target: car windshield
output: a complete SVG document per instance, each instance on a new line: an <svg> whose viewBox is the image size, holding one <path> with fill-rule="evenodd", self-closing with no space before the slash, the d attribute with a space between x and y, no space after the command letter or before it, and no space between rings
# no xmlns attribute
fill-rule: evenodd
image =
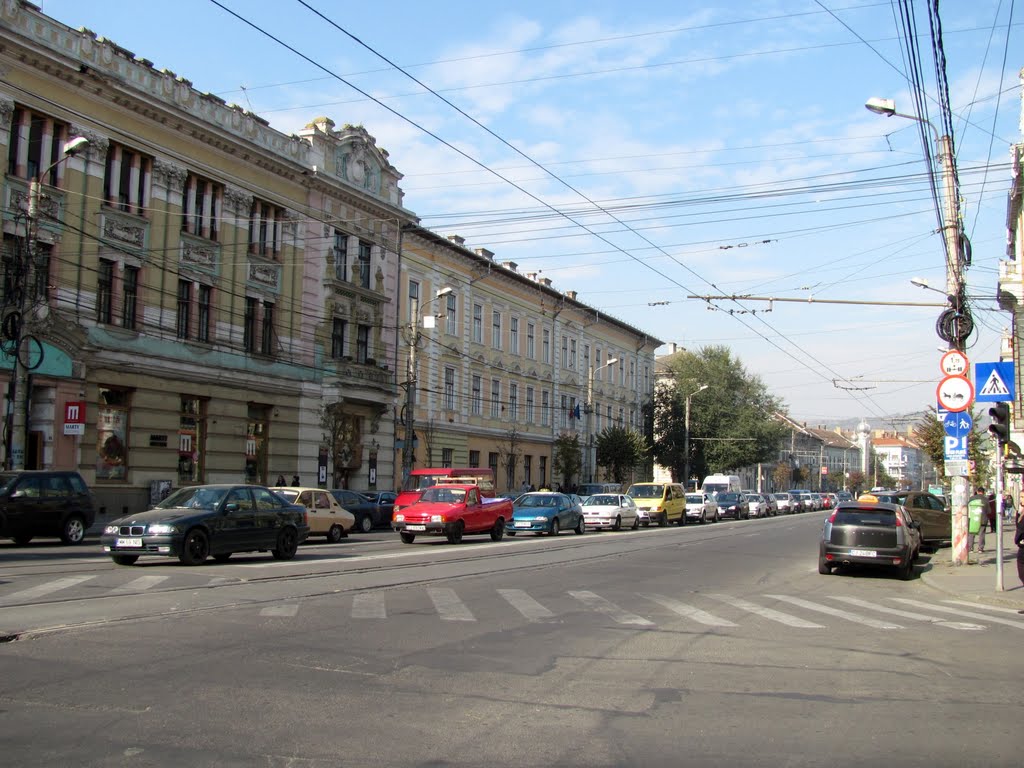
<svg viewBox="0 0 1024 768"><path fill-rule="evenodd" d="M585 505L594 506L598 505L607 506L613 506L618 505L618 497L613 495L595 495L590 497L586 500Z"/></svg>
<svg viewBox="0 0 1024 768"><path fill-rule="evenodd" d="M464 502L466 493L464 489L440 486L429 488L423 492L421 499L425 502L434 502L455 504Z"/></svg>
<svg viewBox="0 0 1024 768"><path fill-rule="evenodd" d="M737 493L720 493L717 498L719 502L730 503L737 503L740 499L740 495Z"/></svg>
<svg viewBox="0 0 1024 768"><path fill-rule="evenodd" d="M550 495L523 495L516 501L516 505L520 507L548 507L557 505L557 497Z"/></svg>
<svg viewBox="0 0 1024 768"><path fill-rule="evenodd" d="M703 502L703 496L699 494L687 494L686 497L686 502L689 503L698 503L698 504Z"/></svg>
<svg viewBox="0 0 1024 768"><path fill-rule="evenodd" d="M774 495L775 500L780 500L780 501L784 500L788 500L789 498L788 494L782 493L778 493Z"/></svg>
<svg viewBox="0 0 1024 768"><path fill-rule="evenodd" d="M649 498L661 498L663 494L663 486L659 484L637 484L630 487L628 494L635 499L640 498L648 499Z"/></svg>
<svg viewBox="0 0 1024 768"><path fill-rule="evenodd" d="M219 506L224 497L231 487L219 487L191 486L178 489L157 505L160 509L183 508L192 508L212 510Z"/></svg>

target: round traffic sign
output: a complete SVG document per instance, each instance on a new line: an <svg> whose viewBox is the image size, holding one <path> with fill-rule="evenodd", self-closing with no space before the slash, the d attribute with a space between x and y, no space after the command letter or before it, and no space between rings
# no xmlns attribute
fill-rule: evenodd
<svg viewBox="0 0 1024 768"><path fill-rule="evenodd" d="M969 362L965 355L959 350L948 350L941 359L940 367L945 376L962 376L966 375L969 369Z"/></svg>
<svg viewBox="0 0 1024 768"><path fill-rule="evenodd" d="M972 384L965 376L948 376L939 382L936 392L937 402L940 407L952 412L957 412L967 410L973 402L974 396L974 389Z"/></svg>

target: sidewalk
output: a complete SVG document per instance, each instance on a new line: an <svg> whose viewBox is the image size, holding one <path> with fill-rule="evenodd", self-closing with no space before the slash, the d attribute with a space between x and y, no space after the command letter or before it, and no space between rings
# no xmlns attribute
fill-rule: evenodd
<svg viewBox="0 0 1024 768"><path fill-rule="evenodd" d="M968 565L956 566L951 563L952 553L950 546L941 548L925 560L924 555L918 567L922 579L928 586L960 599L1024 610L1024 589L1018 577L1016 564L1017 548L1013 543L1013 526L1006 523L1003 528L1003 591L996 591L997 568L996 563L996 534L987 534L986 551L982 554L970 552Z"/></svg>

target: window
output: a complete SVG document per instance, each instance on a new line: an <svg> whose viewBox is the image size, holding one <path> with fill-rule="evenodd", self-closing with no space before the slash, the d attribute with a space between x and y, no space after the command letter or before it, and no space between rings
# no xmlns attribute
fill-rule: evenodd
<svg viewBox="0 0 1024 768"><path fill-rule="evenodd" d="M418 281L410 280L408 284L408 322L416 323L418 320L416 316L419 312L420 285Z"/></svg>
<svg viewBox="0 0 1024 768"><path fill-rule="evenodd" d="M569 366L572 370L576 368L577 360L577 341L574 339L570 339L569 362Z"/></svg>
<svg viewBox="0 0 1024 768"><path fill-rule="evenodd" d="M531 477L532 473L532 455L526 454L523 458L524 466L524 483L532 487L532 481Z"/></svg>
<svg viewBox="0 0 1024 768"><path fill-rule="evenodd" d="M568 337L564 335L561 338L561 366L564 368L568 367Z"/></svg>
<svg viewBox="0 0 1024 768"><path fill-rule="evenodd" d="M152 162L151 158L111 141L107 152L103 191L104 199L108 204L126 212L141 216L146 216Z"/></svg>
<svg viewBox="0 0 1024 768"><path fill-rule="evenodd" d="M491 339L492 347L499 350L502 348L501 329L501 315L499 311L495 310L492 313L492 334Z"/></svg>
<svg viewBox="0 0 1024 768"><path fill-rule="evenodd" d="M218 237L224 189L222 185L189 172L183 190L183 209L182 230L190 234L216 241Z"/></svg>
<svg viewBox="0 0 1024 768"><path fill-rule="evenodd" d="M53 245L37 242L33 259L34 265L32 280L32 297L37 300L48 301L50 289L50 275L52 251Z"/></svg>
<svg viewBox="0 0 1024 768"><path fill-rule="evenodd" d="M256 336L256 326L258 310L258 299L250 297L246 297L245 302L244 327L243 336L243 345L246 352L255 352Z"/></svg>
<svg viewBox="0 0 1024 768"><path fill-rule="evenodd" d="M370 326L365 325L357 325L356 353L356 361L363 364L367 363L369 356Z"/></svg>
<svg viewBox="0 0 1024 768"><path fill-rule="evenodd" d="M483 308L481 304L473 304L473 316L472 325L473 341L477 343L482 343L482 316Z"/></svg>
<svg viewBox="0 0 1024 768"><path fill-rule="evenodd" d="M121 319L122 328L131 329L136 329L137 305L140 269L134 266L126 265L124 269L123 296Z"/></svg>
<svg viewBox="0 0 1024 768"><path fill-rule="evenodd" d="M594 410L594 433L598 434L602 431L601 424L601 414L599 405L595 405Z"/></svg>
<svg viewBox="0 0 1024 768"><path fill-rule="evenodd" d="M619 379L619 386L625 386L625 362L622 356L620 356L618 361Z"/></svg>
<svg viewBox="0 0 1024 768"><path fill-rule="evenodd" d="M453 465L454 449L450 448L443 448L442 451L441 467L446 468L451 468Z"/></svg>
<svg viewBox="0 0 1024 768"><path fill-rule="evenodd" d="M509 418L515 423L518 419L518 385L515 383L510 383L509 392Z"/></svg>
<svg viewBox="0 0 1024 768"><path fill-rule="evenodd" d="M23 179L34 179L43 171L50 170L42 181L52 186L57 186L66 164L58 162L63 155L62 148L69 135L67 125L21 107L16 107L12 117L10 139L8 145L8 173Z"/></svg>
<svg viewBox="0 0 1024 768"><path fill-rule="evenodd" d="M444 407L446 410L455 411L455 368L446 366L444 370Z"/></svg>
<svg viewBox="0 0 1024 768"><path fill-rule="evenodd" d="M189 339L192 282L186 280L178 280L177 305L177 322L176 329L177 337L183 339Z"/></svg>
<svg viewBox="0 0 1024 768"><path fill-rule="evenodd" d="M534 388L527 385L526 392L525 412L524 417L525 423L532 424L534 420Z"/></svg>
<svg viewBox="0 0 1024 768"><path fill-rule="evenodd" d="M453 336L458 335L457 330L456 301L456 297L453 293L446 296L446 333Z"/></svg>
<svg viewBox="0 0 1024 768"><path fill-rule="evenodd" d="M113 261L100 258L98 265L96 318L97 322L108 324L112 323L113 278L115 265Z"/></svg>
<svg viewBox="0 0 1024 768"><path fill-rule="evenodd" d="M126 478L128 465L127 442L130 400L130 391L101 385L98 392L97 425L96 476L97 480L122 480Z"/></svg>
<svg viewBox="0 0 1024 768"><path fill-rule="evenodd" d="M535 325L532 323L527 323L527 345L526 356L531 359L535 359Z"/></svg>
<svg viewBox="0 0 1024 768"><path fill-rule="evenodd" d="M550 402L550 394L546 389L542 393L541 420L542 426L549 426Z"/></svg>
<svg viewBox="0 0 1024 768"><path fill-rule="evenodd" d="M284 209L267 202L254 198L251 206L249 222L249 253L271 258L276 258L280 251L281 224L285 215Z"/></svg>
<svg viewBox="0 0 1024 768"><path fill-rule="evenodd" d="M178 485L203 482L205 475L205 451L207 400L188 396L180 396L180 408L178 442Z"/></svg>
<svg viewBox="0 0 1024 768"><path fill-rule="evenodd" d="M500 409L501 387L499 379L492 379L491 386L491 401L490 414L491 418L500 418Z"/></svg>
<svg viewBox="0 0 1024 768"><path fill-rule="evenodd" d="M270 406L256 403L249 403L247 410L247 421L244 457L244 477L246 483L266 485L268 479L268 450L269 446L268 435L271 410Z"/></svg>
<svg viewBox="0 0 1024 768"><path fill-rule="evenodd" d="M469 453L469 467L476 468L480 466L480 451L476 450L470 450Z"/></svg>
<svg viewBox="0 0 1024 768"><path fill-rule="evenodd" d="M624 418L624 409L620 406L618 414L618 426L622 427L625 423Z"/></svg>
<svg viewBox="0 0 1024 768"><path fill-rule="evenodd" d="M566 395L560 395L560 425L562 429L567 429L568 425L568 407L569 409L568 398Z"/></svg>
<svg viewBox="0 0 1024 768"><path fill-rule="evenodd" d="M335 278L340 281L348 281L348 257L347 253L349 236L334 229L333 259L333 263Z"/></svg>
<svg viewBox="0 0 1024 768"><path fill-rule="evenodd" d="M341 359L345 354L345 340L347 323L344 319L334 318L332 326L331 351L332 358L337 359Z"/></svg>
<svg viewBox="0 0 1024 768"><path fill-rule="evenodd" d="M482 381L480 375L473 375L471 383L471 411L472 415L482 415Z"/></svg>
<svg viewBox="0 0 1024 768"><path fill-rule="evenodd" d="M494 478L498 478L498 453L494 452L490 452L488 455L488 465L491 470L494 474Z"/></svg>
<svg viewBox="0 0 1024 768"><path fill-rule="evenodd" d="M590 344L585 344L583 348L583 370L588 372L590 371L591 349Z"/></svg>
<svg viewBox="0 0 1024 768"><path fill-rule="evenodd" d="M519 355L519 319L513 316L510 320L509 350L512 354Z"/></svg>
<svg viewBox="0 0 1024 768"><path fill-rule="evenodd" d="M542 362L545 363L550 364L551 360L550 339L550 329L542 329Z"/></svg>
<svg viewBox="0 0 1024 768"><path fill-rule="evenodd" d="M212 290L211 286L199 284L198 295L197 320L198 324L197 333L197 340L204 342L210 342L210 337L212 302Z"/></svg>
<svg viewBox="0 0 1024 768"><path fill-rule="evenodd" d="M274 316L275 306L272 302L264 301L263 306L261 352L265 355L272 355L274 351Z"/></svg>
<svg viewBox="0 0 1024 768"><path fill-rule="evenodd" d="M540 456L539 459L538 481L539 487L545 487L547 484L547 456Z"/></svg>
<svg viewBox="0 0 1024 768"><path fill-rule="evenodd" d="M370 288L371 260L372 247L371 243L360 240L358 247L359 285L364 288Z"/></svg>

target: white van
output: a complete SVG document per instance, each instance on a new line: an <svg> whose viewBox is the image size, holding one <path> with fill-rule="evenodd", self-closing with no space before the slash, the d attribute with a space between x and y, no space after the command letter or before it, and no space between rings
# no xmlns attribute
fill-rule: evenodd
<svg viewBox="0 0 1024 768"><path fill-rule="evenodd" d="M742 491L739 477L735 475L710 475L705 477L701 487L702 493L706 494L716 499L718 493L725 492L734 492L738 493Z"/></svg>

